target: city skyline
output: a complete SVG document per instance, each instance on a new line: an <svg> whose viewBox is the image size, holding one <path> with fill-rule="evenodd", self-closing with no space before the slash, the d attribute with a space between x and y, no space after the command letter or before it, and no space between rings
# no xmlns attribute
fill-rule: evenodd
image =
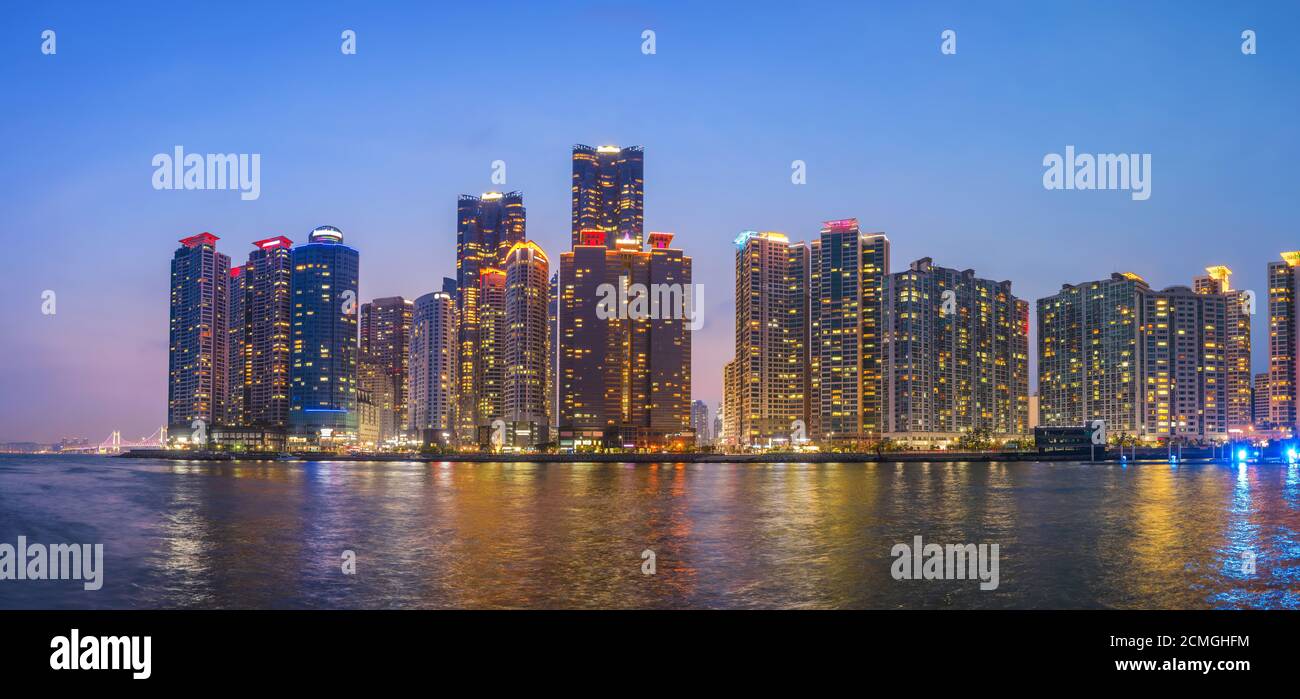
<svg viewBox="0 0 1300 699"><path fill-rule="evenodd" d="M5 367L0 372L0 440L148 433L164 419L156 398L164 388L165 319L156 251L187 235L209 230L227 242L224 252L241 258L247 243L283 234L296 240L321 222L336 223L365 257L360 298L420 297L452 273L453 195L464 191L518 190L527 194L531 238L557 259L572 233L567 148L575 143L637 143L647 147L645 231L672 230L709 287L703 331L693 344L693 397L717 407L732 343L731 242L742 229L777 230L796 240L811 240L824 219L857 217L865 229L889 233L895 266L924 257L1014 282L1017 296L1031 301L1120 270L1141 274L1156 288L1187 284L1209 264L1232 267L1235 285L1267 299L1264 265L1296 246L1286 166L1297 152L1296 136L1283 127L1297 96L1259 89L1295 67L1295 50L1266 38L1291 12L1259 8L1240 18L1224 7L1196 17L1160 14L1162 25L1199 38L1172 54L1131 39L1138 27L1157 10L1038 9L1031 19L1000 24L957 7L897 10L832 8L837 21L784 27L786 42L798 45L820 35L873 41L903 62L897 76L881 76L871 55L852 63L850 50L829 41L830 59L863 71L818 72L821 63L783 49L754 50L743 36L772 29L768 21L707 10L688 26L672 6L597 18L599 49L616 58L594 69L600 77L622 72L645 87L644 97L599 114L570 109L555 89L522 87L538 108L509 114L495 97L448 118L432 99L396 98L388 88L449 78L472 64L438 64L416 56L412 34L431 31L450 55L459 42L430 11L377 36L349 10L294 24L282 9L267 13L274 30L296 38L317 34L321 49L265 47L238 33L239 12L203 30L173 29L160 38L161 51L186 46L197 56L225 54L232 36L253 55L218 63L193 58L194 89L99 39L129 22L151 27L144 10L115 15L95 10L20 16L3 46L16 68L0 68L16 94L43 94L36 104L15 109L13 160L35 165L35 174L6 169L0 201L5 242L24 264L2 281ZM1041 189L1041 157L1071 144L1090 149L1152 152L1156 163L1152 198L1141 203L1115 192L1051 192ZM193 151L262 152L265 179L260 200L247 203L231 192L159 192L148 188L148 158L180 144ZM525 9L501 26L509 44L537 52L535 65L518 66L524 49L484 57L474 71L517 70L521 86L539 74L563 75L572 54L530 34L530 24L579 21L571 10L552 20ZM140 114L109 99L96 104L97 124L114 138L47 130L82 123L62 98L82 90L81 100L103 97L93 81L125 89L121 102L149 102L147 91L168 85L177 102L155 130L128 127ZM1065 36L1043 18L1084 22L1126 52L1074 68L1058 60L1036 67L1023 57L1051 56ZM278 96L254 73L258 60L301 60L308 77ZM1046 86L1034 95L1017 94L1015 78L1050 70L1065 74L1075 92ZM1262 31L1261 54L1243 58L1225 27L1251 24ZM60 30L60 52L48 61L24 42L48 24ZM752 114L721 131L719 117L756 98L791 109ZM227 87L232 99L213 110L184 105L189 90ZM662 102L681 91L693 96L694 119L674 124ZM1266 369L1267 318L1255 316L1252 371ZM357 56L341 57L332 43L343 25L356 25L361 46ZM963 37L957 56L938 54L938 32L951 24ZM302 108L322 102L336 87L358 95L327 114ZM660 32L659 53L644 57L636 48L645 25ZM250 118L238 101L260 98L283 116ZM808 185L790 184L790 161L807 162ZM41 293L58 293L58 314L40 315ZM682 78L686 62L713 65L711 75ZM892 37L869 20L883 11L900 30ZM870 113L870 125L845 139L843 125ZM491 183L493 160L509 168L505 185ZM808 110L829 94L841 101L833 110ZM405 75L370 87L377 69ZM375 146L364 159L346 145L352 141ZM1061 255L1061 240L1078 240L1078 254ZM757 65L771 85L746 77ZM1019 114L1006 115L1003 99L1015 100Z"/></svg>

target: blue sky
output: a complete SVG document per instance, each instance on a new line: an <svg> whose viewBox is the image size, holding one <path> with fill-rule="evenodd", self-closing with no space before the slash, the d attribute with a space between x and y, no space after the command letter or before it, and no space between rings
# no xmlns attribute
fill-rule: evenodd
<svg viewBox="0 0 1300 699"><path fill-rule="evenodd" d="M732 355L733 238L740 229L780 230L799 240L814 236L821 220L854 216L891 236L895 271L922 256L993 279L1012 279L1015 294L1032 301L1070 283L1135 270L1157 287L1189 283L1208 263L1232 266L1237 286L1265 291L1264 266L1282 250L1300 249L1296 184L1300 10L1296 3L953 3L558 2L418 3L6 3L0 10L0 228L8 266L0 285L0 440L146 435L165 419L168 261L179 237L206 230L221 236L220 248L240 262L256 239L282 234L300 242L315 225L336 225L362 254L362 298L420 295L454 272L455 196L491 190L491 162L506 161L507 187L525 192L529 235L557 259L569 237L569 148L573 143L643 145L646 149L646 227L675 232L706 288L705 326L694 338L694 394L715 406L721 394L721 367ZM1139 203L1125 192L1044 191L1042 158L1069 145L1082 152L1152 153L1152 197ZM189 152L261 153L261 198L247 202L231 191L155 191L150 160L180 144ZM1255 321L1255 367L1266 366L1266 328L1262 314ZM1242 30L1258 32L1258 55L1241 54ZM958 33L957 55L938 51L943 29ZM807 162L807 185L790 184L790 162ZM357 55L339 52L343 29L357 31ZM45 288L58 293L57 315L39 313ZM44 29L57 31L57 54L39 51ZM656 31L656 55L640 53L644 29Z"/></svg>

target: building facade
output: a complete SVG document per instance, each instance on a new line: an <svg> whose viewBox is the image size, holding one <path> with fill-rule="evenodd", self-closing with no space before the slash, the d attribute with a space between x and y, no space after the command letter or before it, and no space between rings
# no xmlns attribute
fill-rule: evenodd
<svg viewBox="0 0 1300 699"><path fill-rule="evenodd" d="M1244 434L1254 425L1251 363L1252 343L1251 320L1255 310L1255 296L1248 290L1233 289L1231 283L1232 270L1225 266L1219 265L1206 267L1206 275L1194 279L1193 289L1198 293L1224 295L1226 304L1224 324L1225 344L1222 349L1224 364L1224 380L1226 384L1226 418L1228 431L1233 434Z"/></svg>
<svg viewBox="0 0 1300 699"><path fill-rule="evenodd" d="M217 236L205 232L182 239L171 260L169 334L168 433L178 441L202 438L205 443L207 430L225 418L228 383L228 325L230 269L230 258L216 250Z"/></svg>
<svg viewBox="0 0 1300 699"><path fill-rule="evenodd" d="M832 447L862 448L868 443L883 437L888 406L885 391L885 363L883 343L885 320L885 288L889 270L890 240L882 233L863 233L856 219L826 221L817 240L811 244L809 277L811 338L809 365L811 411L818 439Z"/></svg>
<svg viewBox="0 0 1300 699"><path fill-rule="evenodd" d="M1106 421L1108 435L1131 435L1148 442L1166 441L1187 442L1222 441L1229 438L1227 366L1229 296L1176 285L1157 292L1136 274L1118 273L1105 280L1063 286L1059 294L1038 300L1040 423L1045 426L1076 426L1098 418Z"/></svg>
<svg viewBox="0 0 1300 699"><path fill-rule="evenodd" d="M1226 360L1225 350L1227 335L1226 316L1227 298L1220 294L1197 293L1185 286L1176 286L1144 295L1145 307L1140 328L1141 350L1139 368L1143 389L1140 437L1147 440L1202 441L1222 441L1228 439Z"/></svg>
<svg viewBox="0 0 1300 699"><path fill-rule="evenodd" d="M504 261L505 283L503 302L504 335L501 348L503 363L502 417L506 422L507 438L504 446L520 448L538 448L549 441L551 397L548 388L550 333L550 269L548 257L539 246L531 242L518 242L506 253Z"/></svg>
<svg viewBox="0 0 1300 699"><path fill-rule="evenodd" d="M243 362L239 372L243 403L243 419L240 425L283 429L288 423L291 367L292 360L291 339L293 320L292 288L293 270L292 241L283 235L254 242L243 273Z"/></svg>
<svg viewBox="0 0 1300 699"><path fill-rule="evenodd" d="M979 430L1001 440L1023 437L1028 431L1028 304L1011 294L1011 282L977 278L972 270L960 270L936 266L929 257L913 262L909 270L890 275L887 290L886 376L887 434L890 438L932 446L945 445L966 433Z"/></svg>
<svg viewBox="0 0 1300 699"><path fill-rule="evenodd" d="M739 440L738 435L740 431L739 408L737 404L739 400L739 373L737 360L733 359L724 366L723 375L723 399L719 408L718 425L716 432L718 444L728 449L735 449L739 447Z"/></svg>
<svg viewBox="0 0 1300 699"><path fill-rule="evenodd" d="M1300 251L1282 252L1281 261L1269 262L1267 270L1269 290L1268 297L1269 327L1269 422L1273 430L1294 434L1297 418L1296 406L1297 382L1297 333L1300 329L1297 323L1296 304L1297 300L1296 269L1300 262Z"/></svg>
<svg viewBox="0 0 1300 699"><path fill-rule="evenodd" d="M672 234L650 233L648 250L632 239L622 239L614 249L606 248L606 231L585 231L584 242L561 256L560 273L558 380L560 384L559 442L562 449L613 448L654 448L693 438L690 432L690 321L682 304L692 295L691 258L671 246ZM613 294L623 298L634 288L650 294L669 293L674 300L660 305L658 312L638 313L620 302L615 309L603 303Z"/></svg>
<svg viewBox="0 0 1300 699"><path fill-rule="evenodd" d="M226 399L223 426L241 426L246 424L245 379L247 372L248 349L247 344L248 324L246 304L247 286L246 266L231 264L228 284L227 325Z"/></svg>
<svg viewBox="0 0 1300 699"><path fill-rule="evenodd" d="M571 245L585 244L582 232L599 230L604 233L604 246L614 250L619 240L633 240L639 246L643 245L644 207L644 152L640 146L623 147L574 145L572 152L572 212Z"/></svg>
<svg viewBox="0 0 1300 699"><path fill-rule="evenodd" d="M357 410L358 369L358 316L359 256L356 250L343 244L343 233L335 227L323 226L310 232L307 244L293 248L291 285L292 307L290 395L290 424L292 441L298 445L342 446L355 442L359 425Z"/></svg>
<svg viewBox="0 0 1300 699"><path fill-rule="evenodd" d="M1115 273L1109 279L1064 286L1058 294L1037 300L1039 396L1040 424L1044 426L1079 426L1092 419L1104 419L1109 433L1139 434L1142 422L1141 411L1142 385L1138 370L1141 361L1138 333L1149 287L1141 277L1130 273Z"/></svg>
<svg viewBox="0 0 1300 699"><path fill-rule="evenodd" d="M404 437L409 419L407 389L409 374L409 342L415 305L409 300L399 297L383 297L362 305L360 318L359 357L362 385L370 392L377 414L378 443L393 446Z"/></svg>
<svg viewBox="0 0 1300 699"><path fill-rule="evenodd" d="M736 317L735 321L736 395L731 398L739 420L736 438L738 446L768 448L807 438L810 419L809 343L810 339L809 306L809 246L791 243L783 233L744 231L736 239Z"/></svg>
<svg viewBox="0 0 1300 699"><path fill-rule="evenodd" d="M458 386L457 433L459 441L466 444L478 443L479 429L491 420L500 416L500 353L489 349L498 334L504 289L504 275L501 265L507 250L526 238L526 215L522 193L517 192L487 192L480 197L461 195L458 200L457 249ZM482 294L490 294L495 304L483 301Z"/></svg>
<svg viewBox="0 0 1300 699"><path fill-rule="evenodd" d="M703 447L713 445L712 416L706 403L701 400L696 400L692 402L691 417L691 422L696 438L696 446Z"/></svg>
<svg viewBox="0 0 1300 699"><path fill-rule="evenodd" d="M1269 372L1255 373L1252 389L1253 409L1253 428L1257 431L1261 431L1271 429L1270 410Z"/></svg>
<svg viewBox="0 0 1300 699"><path fill-rule="evenodd" d="M456 305L454 294L444 291L422 295L415 300L410 342L409 377L409 430L412 437L424 445L439 445L445 447L450 443L455 424L456 394L456 374L458 350L456 326Z"/></svg>

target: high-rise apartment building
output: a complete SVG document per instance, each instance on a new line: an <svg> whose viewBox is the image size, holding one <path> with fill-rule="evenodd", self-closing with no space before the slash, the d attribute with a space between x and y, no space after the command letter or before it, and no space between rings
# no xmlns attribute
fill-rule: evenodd
<svg viewBox="0 0 1300 699"><path fill-rule="evenodd" d="M691 259L671 245L671 233L650 233L648 250L631 238L621 239L613 249L606 247L606 231L585 230L583 242L561 256L559 318L560 447L578 449L601 446L658 447L690 437L690 335ZM611 294L626 299L630 293L666 294L653 312L637 312L621 302L613 309L603 303Z"/></svg>
<svg viewBox="0 0 1300 699"><path fill-rule="evenodd" d="M1154 292L1140 276L1119 272L1104 280L1064 286L1059 294L1039 300L1039 381L1041 421L1046 426L1081 425L1093 419L1105 419L1108 433L1134 435L1144 440L1219 441L1228 438L1227 348L1229 296L1219 293L1198 293L1182 285Z"/></svg>
<svg viewBox="0 0 1300 699"><path fill-rule="evenodd" d="M171 263L169 339L168 433L187 440L196 434L205 435L208 428L225 419L228 384L228 325L230 269L229 257L216 251L217 236L205 232L182 239ZM203 422L202 429L194 427L196 422Z"/></svg>
<svg viewBox="0 0 1300 699"><path fill-rule="evenodd" d="M493 267L480 270L476 292L476 300L472 308L475 324L474 336L476 340L472 362L462 361L461 369L474 371L468 382L474 401L467 408L473 412L457 416L467 432L468 443L487 446L492 422L504 417L505 343L507 331L505 311L506 275L504 269ZM467 382L462 375L461 380L462 391Z"/></svg>
<svg viewBox="0 0 1300 699"><path fill-rule="evenodd" d="M502 393L502 417L506 424L508 446L532 449L548 442L550 422L549 411L551 402L547 382L549 367L549 296L550 286L549 261L543 250L533 242L517 242L507 252L504 260L503 335L501 342L503 384Z"/></svg>
<svg viewBox="0 0 1300 699"><path fill-rule="evenodd" d="M1300 251L1282 252L1280 261L1270 262L1267 269L1269 289L1268 300L1269 324L1269 422L1274 430L1294 432L1297 420L1297 371L1300 367L1297 361L1297 334L1300 330L1297 320L1296 305L1297 301L1296 270L1300 262Z"/></svg>
<svg viewBox="0 0 1300 699"><path fill-rule="evenodd" d="M1251 317L1254 313L1255 300L1253 292L1232 288L1230 279L1232 272L1228 267L1221 265L1206 267L1206 275L1195 278L1193 288L1199 294L1219 294L1225 296L1225 344L1222 350L1225 364L1226 400L1226 416L1228 432L1235 434L1243 433L1253 426L1253 397L1251 385L1251 356L1252 348Z"/></svg>
<svg viewBox="0 0 1300 699"><path fill-rule="evenodd" d="M407 385L409 370L409 343L414 307L412 302L401 297L385 297L376 299L361 306L359 348L362 383L370 393L376 409L378 438L379 444L393 444L402 438L408 422Z"/></svg>
<svg viewBox="0 0 1300 699"><path fill-rule="evenodd" d="M1228 438L1226 361L1227 329L1227 298L1221 294L1196 293L1186 286L1174 286L1158 292L1146 293L1139 338L1142 344L1139 367L1143 388L1140 436L1146 439L1174 439L1178 441L1224 440Z"/></svg>
<svg viewBox="0 0 1300 699"><path fill-rule="evenodd" d="M723 436L723 407L720 403L712 418L712 428L710 434L711 439L710 443L714 445L721 445L724 443Z"/></svg>
<svg viewBox="0 0 1300 699"><path fill-rule="evenodd" d="M768 447L808 436L810 418L809 369L809 246L791 243L783 233L744 231L735 240L736 252L735 395L730 398L738 420L737 445L743 447Z"/></svg>
<svg viewBox="0 0 1300 699"><path fill-rule="evenodd" d="M811 413L816 430L815 437L831 445L859 446L883 436L888 407L884 378L885 285L889 272L890 240L882 233L862 233L856 219L826 221L817 240L811 244L809 281L811 335L809 365Z"/></svg>
<svg viewBox="0 0 1300 699"><path fill-rule="evenodd" d="M482 293L498 296L504 294L504 273L500 267L507 251L526 237L526 215L521 192L488 192L479 197L463 194L458 201L457 248L458 385L457 436L462 443L477 443L479 430L490 420L500 416L500 354L486 349L495 339L498 327L501 296L494 307L483 308Z"/></svg>
<svg viewBox="0 0 1300 699"><path fill-rule="evenodd" d="M292 305L290 397L290 423L293 442L326 445L347 444L356 439L359 422L357 412L358 364L358 316L359 256L356 250L344 244L342 231L323 225L310 232L307 244L292 249L291 301Z"/></svg>
<svg viewBox="0 0 1300 699"><path fill-rule="evenodd" d="M291 368L292 361L291 338L293 319L292 289L293 267L292 241L283 235L253 242L254 248L243 268L242 279L243 314L241 318L243 348L241 365L231 373L238 376L243 405L242 421L234 424L269 428L283 428L288 424Z"/></svg>
<svg viewBox="0 0 1300 699"><path fill-rule="evenodd" d="M639 249L643 244L644 206L644 152L640 146L623 147L574 145L572 152L572 215L571 244L575 247L586 242L583 236L585 231L600 231L604 233L603 246L614 250L620 240L633 240Z"/></svg>
<svg viewBox="0 0 1300 699"><path fill-rule="evenodd" d="M1269 372L1255 373L1252 389L1253 409L1252 413L1253 421L1253 429L1258 430L1265 430L1271 428L1270 411Z"/></svg>
<svg viewBox="0 0 1300 699"><path fill-rule="evenodd" d="M247 335L248 325L246 315L246 266L231 264L228 284L227 327L226 402L222 425L241 426L247 424L245 406L245 395L244 384L247 373Z"/></svg>
<svg viewBox="0 0 1300 699"><path fill-rule="evenodd" d="M724 366L723 373L723 398L719 410L717 436L717 442L722 446L733 449L739 447L740 418L739 420L740 409L738 405L740 397L738 360L734 359Z"/></svg>
<svg viewBox="0 0 1300 699"><path fill-rule="evenodd" d="M887 433L891 438L932 445L946 443L969 431L982 430L1004 440L1024 435L1028 430L1028 304L1011 294L1011 282L977 278L972 270L958 270L934 265L930 257L913 262L909 270L890 275L887 290L886 377Z"/></svg>
<svg viewBox="0 0 1300 699"><path fill-rule="evenodd" d="M410 341L409 378L409 430L413 438L427 445L439 444L445 447L450 443L455 424L456 371L458 351L456 327L456 308L454 295L446 290L422 295L415 300Z"/></svg>
<svg viewBox="0 0 1300 699"><path fill-rule="evenodd" d="M695 434L697 446L708 446L712 444L712 417L706 403L700 399L692 402L691 417L691 424Z"/></svg>
<svg viewBox="0 0 1300 699"><path fill-rule="evenodd" d="M1142 425L1141 408L1144 388L1139 372L1141 350L1138 335L1149 287L1140 276L1129 273L1115 273L1109 279L1064 286L1058 294L1037 300L1039 398L1040 424L1044 426L1085 425L1087 420L1104 419L1110 434L1139 434Z"/></svg>
<svg viewBox="0 0 1300 699"><path fill-rule="evenodd" d="M549 283L548 312L548 335L547 376L546 383L548 394L551 435L557 434L559 411L558 365L559 349L559 273L557 268L552 274Z"/></svg>

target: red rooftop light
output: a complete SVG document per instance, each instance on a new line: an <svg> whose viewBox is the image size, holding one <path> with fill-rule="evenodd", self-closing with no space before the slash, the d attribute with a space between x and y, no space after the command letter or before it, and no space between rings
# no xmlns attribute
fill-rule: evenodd
<svg viewBox="0 0 1300 699"><path fill-rule="evenodd" d="M652 248L657 249L667 249L673 240L674 234L670 232L649 232L648 239Z"/></svg>
<svg viewBox="0 0 1300 699"><path fill-rule="evenodd" d="M179 242L187 247L192 248L204 244L214 245L220 238L208 232L203 232L180 240Z"/></svg>
<svg viewBox="0 0 1300 699"><path fill-rule="evenodd" d="M285 247L289 247L293 244L291 240L284 236L278 236L253 242L254 245L262 249L268 249L281 246Z"/></svg>

